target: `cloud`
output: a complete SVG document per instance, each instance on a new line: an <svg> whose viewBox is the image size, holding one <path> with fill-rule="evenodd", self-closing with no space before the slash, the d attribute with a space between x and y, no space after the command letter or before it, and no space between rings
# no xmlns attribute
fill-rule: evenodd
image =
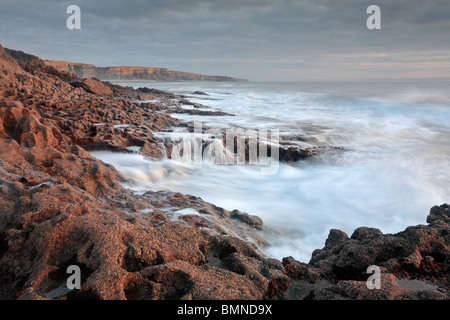
<svg viewBox="0 0 450 320"><path fill-rule="evenodd" d="M142 0L126 0L95 1L79 0L67 1L45 0L3 0L0 6L0 41L3 45L33 53L44 58L91 63L101 66L112 65L138 65L167 67L171 69L210 74L221 74L254 80L326 80L384 76L399 77L410 72L416 62L436 76L450 74L448 69L450 42L450 3L445 0L379 0L375 3L381 7L382 30L370 30L366 29L366 9L374 1L358 0L294 0L225 0L221 1L175 0L148 1ZM79 4L82 14L82 30L67 30L65 9L71 4ZM407 64L401 62L402 56L410 57ZM441 62L442 70L436 68Z"/></svg>

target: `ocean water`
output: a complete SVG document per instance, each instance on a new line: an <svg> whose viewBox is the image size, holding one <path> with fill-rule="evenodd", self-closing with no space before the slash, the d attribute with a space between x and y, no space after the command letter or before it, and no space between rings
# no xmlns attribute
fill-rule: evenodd
<svg viewBox="0 0 450 320"><path fill-rule="evenodd" d="M291 137L299 134L307 138L301 143L306 146L343 146L344 151L325 153L297 163L281 164L275 175L261 175L257 165L215 165L210 163L188 164L173 160L152 161L137 154L116 154L105 152L92 152L95 156L113 165L130 179L128 186L136 190L170 190L195 195L229 210L236 209L261 217L270 231L265 235L270 245L263 249L267 255L276 258L291 256L301 261L308 262L314 249L322 248L330 229L337 228L351 234L356 227L365 226L377 228L386 233L403 231L408 225L425 224L430 207L450 201L450 96L449 83L217 83L192 82L166 83L122 83L122 85L155 88L189 96L189 100L230 113L236 116L193 116L186 114L172 115L186 121L201 121L208 126L218 128L230 128L279 129L280 136ZM209 96L190 95L197 90L205 91Z"/></svg>

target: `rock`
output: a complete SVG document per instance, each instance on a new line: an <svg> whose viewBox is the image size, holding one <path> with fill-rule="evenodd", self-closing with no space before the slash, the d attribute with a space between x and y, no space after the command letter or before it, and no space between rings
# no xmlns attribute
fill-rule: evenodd
<svg viewBox="0 0 450 320"><path fill-rule="evenodd" d="M364 281L342 281L333 286L327 286L314 291L310 293L309 299L326 300L404 300L447 300L448 296L437 291L430 291L426 290L422 291L416 291L405 289L397 284L397 279L394 275L387 273L381 273L380 289L369 289Z"/></svg>
<svg viewBox="0 0 450 320"><path fill-rule="evenodd" d="M246 214L248 213L243 213L238 210L233 210L231 213L231 217L249 225L257 229L261 230L263 225L263 223L262 219L257 216Z"/></svg>
<svg viewBox="0 0 450 320"><path fill-rule="evenodd" d="M70 84L75 87L79 87L84 89L86 92L95 94L100 95L110 95L114 92L111 89L100 81L90 78L86 79L84 79L80 81L71 82Z"/></svg>
<svg viewBox="0 0 450 320"><path fill-rule="evenodd" d="M442 227L449 226L450 224L450 207L448 204L444 204L440 206L434 206L430 211L430 215L428 215L427 219L427 223L434 224L432 223L437 223L442 224Z"/></svg>
<svg viewBox="0 0 450 320"><path fill-rule="evenodd" d="M363 227L359 227L361 228L357 228L351 236L351 238L356 240L363 241L375 240L383 236L383 234L379 229L373 228Z"/></svg>
<svg viewBox="0 0 450 320"><path fill-rule="evenodd" d="M279 157L280 161L285 162L295 162L312 156L314 154L313 153L310 149L306 148L290 147L283 147L279 148Z"/></svg>
<svg viewBox="0 0 450 320"><path fill-rule="evenodd" d="M336 229L331 229L328 237L325 243L325 246L328 247L332 247L345 243L346 240L350 238L348 236L346 233Z"/></svg>
<svg viewBox="0 0 450 320"><path fill-rule="evenodd" d="M173 94L166 91L160 90L153 88L141 87L136 90L139 91L139 92L153 95L153 97L157 96L158 97L163 97L167 99L172 99L177 97Z"/></svg>
<svg viewBox="0 0 450 320"><path fill-rule="evenodd" d="M202 91L196 91L190 94L198 95L202 95L207 96L208 94Z"/></svg>

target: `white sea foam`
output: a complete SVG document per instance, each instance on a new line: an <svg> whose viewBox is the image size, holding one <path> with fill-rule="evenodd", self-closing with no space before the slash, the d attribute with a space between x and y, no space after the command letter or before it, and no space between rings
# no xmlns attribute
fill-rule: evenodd
<svg viewBox="0 0 450 320"><path fill-rule="evenodd" d="M193 96L191 100L237 115L220 117L208 116L173 115L184 119L200 121L214 127L276 128L286 135L302 134L310 138L304 143L312 146L327 145L344 146L347 151L327 154L294 164L281 164L277 175L262 176L257 166L244 165L224 166L207 163L187 165L173 160L151 161L138 154L116 154L108 152L92 152L96 156L113 165L131 180L128 186L140 191L165 189L199 196L208 201L230 210L236 209L260 216L268 226L278 232L267 236L271 246L265 249L268 255L277 258L291 255L305 263L309 260L312 250L322 247L330 228L337 228L349 233L359 226L375 227L389 233L401 231L407 226L424 223L431 206L450 201L450 111L447 86L434 83L427 96L427 86L386 84L368 85L336 84L180 83L152 83L148 86L183 94L199 90L209 93L208 101Z"/></svg>

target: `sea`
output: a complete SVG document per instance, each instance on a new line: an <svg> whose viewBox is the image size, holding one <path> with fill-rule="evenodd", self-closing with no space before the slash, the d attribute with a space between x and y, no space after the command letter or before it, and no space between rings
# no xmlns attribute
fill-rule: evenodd
<svg viewBox="0 0 450 320"><path fill-rule="evenodd" d="M136 153L121 154L102 151L92 152L98 158L113 165L129 179L129 187L139 192L165 190L194 195L228 210L236 209L262 218L266 229L264 236L269 245L261 249L267 256L279 259L289 256L303 262L308 262L314 249L323 248L330 229L340 229L350 236L356 228L363 226L377 228L386 233L397 233L412 225L425 224L431 206L450 203L450 82L312 82L290 83L242 82L115 82L126 86L154 88L184 95L193 102L232 114L234 116L191 115L187 113L171 114L186 122L199 122L211 128L225 128L276 129L285 140L304 137L294 142L306 147L342 147L337 150L323 153L294 163L280 163L275 174L263 175L257 165L221 165L208 162L192 163L168 159L152 160ZM203 91L208 95L195 95L194 91Z"/></svg>

